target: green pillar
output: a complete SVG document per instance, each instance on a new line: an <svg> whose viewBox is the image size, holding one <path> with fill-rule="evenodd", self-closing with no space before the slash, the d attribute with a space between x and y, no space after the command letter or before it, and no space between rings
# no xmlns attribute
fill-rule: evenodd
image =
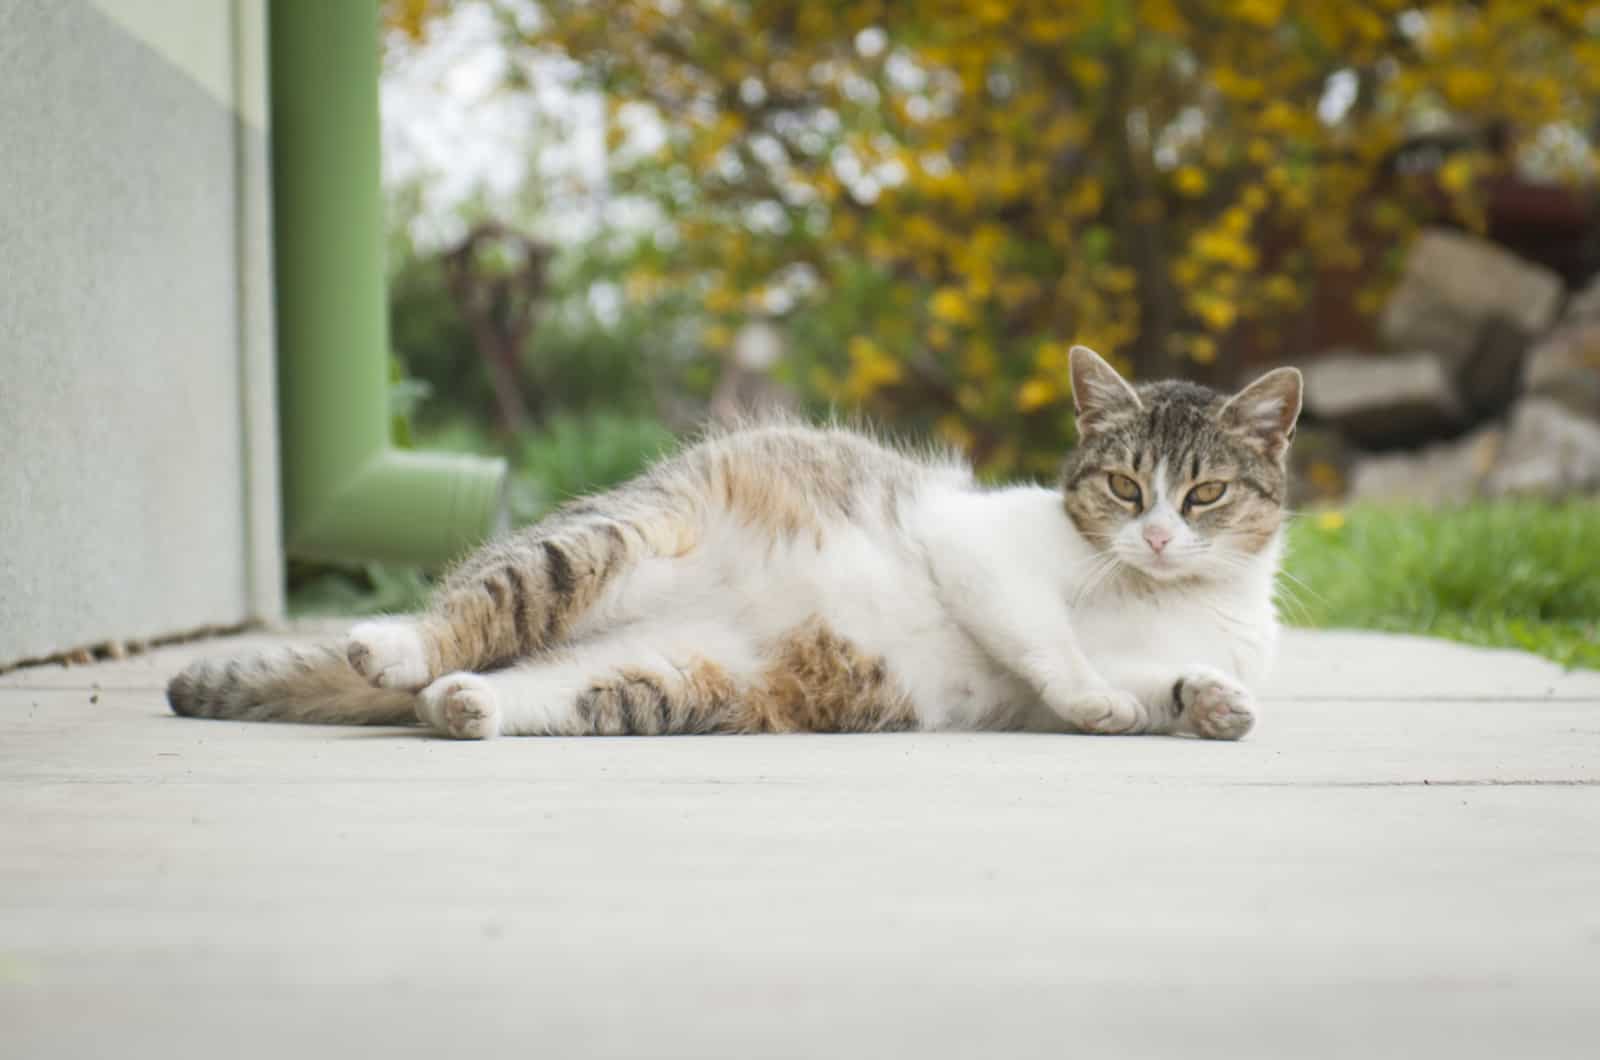
<svg viewBox="0 0 1600 1060"><path fill-rule="evenodd" d="M504 518L504 461L391 449L389 437L389 360L378 110L379 17L377 0L269 0L275 269L286 551L293 557L341 561L389 560L435 566L458 556L499 527Z"/></svg>

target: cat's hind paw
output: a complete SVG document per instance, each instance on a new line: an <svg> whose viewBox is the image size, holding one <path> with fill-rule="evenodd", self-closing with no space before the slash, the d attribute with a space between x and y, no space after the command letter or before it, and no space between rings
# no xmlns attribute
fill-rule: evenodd
<svg viewBox="0 0 1600 1060"><path fill-rule="evenodd" d="M1147 710L1135 695L1116 689L1106 689L1079 695L1066 704L1061 712L1064 718L1081 731L1094 734L1111 735L1136 733L1148 728L1149 720Z"/></svg>
<svg viewBox="0 0 1600 1060"><path fill-rule="evenodd" d="M356 624L349 633L346 649L346 655L350 665L374 686L411 691L422 689L432 679L425 645L417 623L408 619L382 619Z"/></svg>
<svg viewBox="0 0 1600 1060"><path fill-rule="evenodd" d="M1174 696L1181 709L1180 725L1206 738L1225 740L1239 740L1254 727L1256 715L1254 700L1249 691L1232 679L1218 671L1207 668L1198 668L1179 678L1174 688Z"/></svg>
<svg viewBox="0 0 1600 1060"><path fill-rule="evenodd" d="M489 680L478 674L462 672L444 676L426 687L419 696L417 709L419 720L440 733L459 739L489 739L501 734L501 718L497 694Z"/></svg>

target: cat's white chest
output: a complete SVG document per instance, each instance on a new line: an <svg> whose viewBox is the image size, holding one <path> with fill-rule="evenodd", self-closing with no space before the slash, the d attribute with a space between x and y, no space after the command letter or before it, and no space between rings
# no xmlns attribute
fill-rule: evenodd
<svg viewBox="0 0 1600 1060"><path fill-rule="evenodd" d="M1163 593L1159 596L1106 597L1079 608L1073 622L1085 653L1112 686L1126 686L1153 672L1177 672L1198 665L1219 669L1252 686L1264 676L1275 648L1277 629L1269 599L1250 599L1245 593L1196 590Z"/></svg>

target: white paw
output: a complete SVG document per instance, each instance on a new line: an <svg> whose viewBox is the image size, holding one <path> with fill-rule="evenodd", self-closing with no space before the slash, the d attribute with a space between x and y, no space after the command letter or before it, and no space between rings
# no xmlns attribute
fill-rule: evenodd
<svg viewBox="0 0 1600 1060"><path fill-rule="evenodd" d="M1096 734L1122 734L1136 732L1148 727L1148 714L1142 703L1132 694L1116 689L1106 689L1074 697L1062 711L1064 717L1083 731Z"/></svg>
<svg viewBox="0 0 1600 1060"><path fill-rule="evenodd" d="M408 619L386 619L360 623L351 630L347 644L347 659L353 668L375 686L413 691L423 688L432 678L423 639L416 623Z"/></svg>
<svg viewBox="0 0 1600 1060"><path fill-rule="evenodd" d="M417 707L419 720L437 731L458 739L488 739L500 735L500 714L497 695L490 682L480 675L467 672L458 672L441 678L426 687L420 694Z"/></svg>
<svg viewBox="0 0 1600 1060"><path fill-rule="evenodd" d="M1181 708L1180 724L1204 737L1225 740L1238 740L1249 732L1255 723L1255 706L1250 692L1231 678L1216 670L1197 667L1180 678L1174 690Z"/></svg>

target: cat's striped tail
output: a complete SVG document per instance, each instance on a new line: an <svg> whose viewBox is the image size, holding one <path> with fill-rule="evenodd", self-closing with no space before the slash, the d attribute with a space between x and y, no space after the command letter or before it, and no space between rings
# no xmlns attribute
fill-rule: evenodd
<svg viewBox="0 0 1600 1060"><path fill-rule="evenodd" d="M408 691L373 687L349 665L341 648L323 646L314 648L284 648L244 657L199 660L171 679L167 688L167 699L174 713L185 716L260 721L310 722L334 724L410 724L416 721L416 695Z"/></svg>

